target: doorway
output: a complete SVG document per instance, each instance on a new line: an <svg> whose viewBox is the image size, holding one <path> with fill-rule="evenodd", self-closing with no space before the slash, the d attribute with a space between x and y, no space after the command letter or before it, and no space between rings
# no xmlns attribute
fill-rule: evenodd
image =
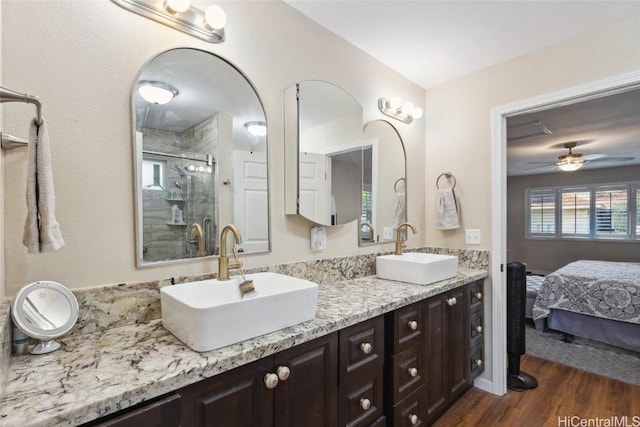
<svg viewBox="0 0 640 427"><path fill-rule="evenodd" d="M588 100L631 89L640 86L640 70L625 74L559 91L497 107L492 109L492 239L490 274L492 278L492 340L491 347L493 352L491 384L483 384L486 390L498 395L506 394L506 288L507 238L506 217L507 211L506 164L507 152L506 126L507 118Z"/></svg>

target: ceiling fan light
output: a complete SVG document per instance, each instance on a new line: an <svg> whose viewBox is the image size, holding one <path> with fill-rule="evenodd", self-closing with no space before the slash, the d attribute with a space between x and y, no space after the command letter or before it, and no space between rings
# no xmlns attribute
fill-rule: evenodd
<svg viewBox="0 0 640 427"><path fill-rule="evenodd" d="M577 170L581 168L584 163L584 159L573 157L568 157L555 164L560 168L560 170L567 172L572 172Z"/></svg>

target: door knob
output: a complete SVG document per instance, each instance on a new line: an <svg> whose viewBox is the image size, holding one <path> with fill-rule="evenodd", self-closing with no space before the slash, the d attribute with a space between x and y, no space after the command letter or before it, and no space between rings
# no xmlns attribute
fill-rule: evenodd
<svg viewBox="0 0 640 427"><path fill-rule="evenodd" d="M366 342L367 343L362 343L360 346L361 351L366 354L370 354L372 351L372 346L370 343Z"/></svg>
<svg viewBox="0 0 640 427"><path fill-rule="evenodd" d="M264 382L265 384L268 389L274 389L277 385L279 380L277 375L273 373L267 373L264 378Z"/></svg>
<svg viewBox="0 0 640 427"><path fill-rule="evenodd" d="M279 380L284 381L288 379L290 375L290 369L286 366L279 366L276 371Z"/></svg>
<svg viewBox="0 0 640 427"><path fill-rule="evenodd" d="M367 410L370 409L371 405L371 401L370 400L365 398L361 398L360 401L360 405L363 410Z"/></svg>

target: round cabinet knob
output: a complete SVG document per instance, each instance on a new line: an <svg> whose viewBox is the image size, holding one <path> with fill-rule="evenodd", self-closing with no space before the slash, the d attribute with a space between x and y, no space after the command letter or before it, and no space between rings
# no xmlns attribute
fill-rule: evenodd
<svg viewBox="0 0 640 427"><path fill-rule="evenodd" d="M408 325L410 329L416 331L418 327L418 323L415 321L413 320L408 322Z"/></svg>
<svg viewBox="0 0 640 427"><path fill-rule="evenodd" d="M411 414L410 414L408 418L411 425L416 425L420 421L417 415Z"/></svg>
<svg viewBox="0 0 640 427"><path fill-rule="evenodd" d="M482 294L481 292L477 292L475 295L478 300L481 300L482 298Z"/></svg>
<svg viewBox="0 0 640 427"><path fill-rule="evenodd" d="M373 348L371 344L367 342L366 343L362 343L360 346L361 351L366 354L370 354L372 352Z"/></svg>
<svg viewBox="0 0 640 427"><path fill-rule="evenodd" d="M290 369L286 366L281 366L277 368L276 372L279 379L279 380L284 381L288 379L290 375Z"/></svg>
<svg viewBox="0 0 640 427"><path fill-rule="evenodd" d="M483 363L481 359L479 359L475 361L475 364L479 367L481 367Z"/></svg>
<svg viewBox="0 0 640 427"><path fill-rule="evenodd" d="M408 372L411 377L416 377L418 374L418 370L415 368L410 368L409 367Z"/></svg>
<svg viewBox="0 0 640 427"><path fill-rule="evenodd" d="M452 299L453 299L453 305L457 304L457 300L454 296Z"/></svg>
<svg viewBox="0 0 640 427"><path fill-rule="evenodd" d="M370 409L371 405L371 401L370 400L365 398L361 398L360 401L360 406L363 410L367 410Z"/></svg>
<svg viewBox="0 0 640 427"><path fill-rule="evenodd" d="M453 306L455 304L454 299L455 298L448 298L446 301L446 302L449 306Z"/></svg>
<svg viewBox="0 0 640 427"><path fill-rule="evenodd" d="M475 328L478 333L482 333L482 326L480 325L476 326Z"/></svg>
<svg viewBox="0 0 640 427"><path fill-rule="evenodd" d="M268 389L274 389L277 385L279 380L277 375L273 373L267 373L264 378L264 382L265 384Z"/></svg>

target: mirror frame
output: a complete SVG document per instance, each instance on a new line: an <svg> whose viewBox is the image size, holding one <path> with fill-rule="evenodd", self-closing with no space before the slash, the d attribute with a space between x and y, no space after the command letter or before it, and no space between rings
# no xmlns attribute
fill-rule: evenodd
<svg viewBox="0 0 640 427"><path fill-rule="evenodd" d="M79 308L77 300L74 294L66 287L59 283L51 281L39 281L28 284L21 289L13 300L11 313L15 325L27 335L33 338L44 340L48 340L59 337L70 331L77 321L78 317ZM50 330L35 327L26 320L23 305L30 294L41 289L51 290L59 293L68 301L70 308L70 314L68 319L59 327Z"/></svg>
<svg viewBox="0 0 640 427"><path fill-rule="evenodd" d="M397 128L389 121L385 119L375 119L366 123L363 128L363 135L368 127L374 123L380 122L388 124L395 133L396 134L401 147L404 160L404 176L398 179L404 178L405 196L405 216L404 221L407 221L408 213L408 191L407 168L407 156L404 141ZM388 240L365 242L361 239L362 224L361 218L359 218L357 224L357 234L358 246L362 247L366 246L381 245L395 242L395 236L393 236L391 240ZM395 187L398 181L394 182Z"/></svg>
<svg viewBox="0 0 640 427"><path fill-rule="evenodd" d="M204 49L190 46L179 46L160 51L147 59L140 68L133 79L130 93L132 139L131 141L133 154L133 172L134 210L135 228L134 239L136 266L140 268L191 262L203 259L208 260L218 258L219 246L214 249L215 254L202 257L188 257L177 259L171 259L155 261L145 261L143 238L144 229L143 222L142 199L143 195L140 185L142 181L142 164L143 160L142 143L136 140L136 127L137 119L136 115L135 94L137 84L144 69L155 59L166 52L178 50L188 50L197 51L214 57L227 65L241 76L252 90L263 113L265 126L269 129L269 124L264 104L253 82L235 65L224 57ZM272 249L271 208L271 202L270 191L271 183L269 161L269 131L265 137L265 154L267 169L267 207L266 211L267 231L267 249L261 251L243 252L249 254L271 253ZM219 175L216 184L216 190L228 186ZM218 230L227 224L219 224L219 210L215 213Z"/></svg>

